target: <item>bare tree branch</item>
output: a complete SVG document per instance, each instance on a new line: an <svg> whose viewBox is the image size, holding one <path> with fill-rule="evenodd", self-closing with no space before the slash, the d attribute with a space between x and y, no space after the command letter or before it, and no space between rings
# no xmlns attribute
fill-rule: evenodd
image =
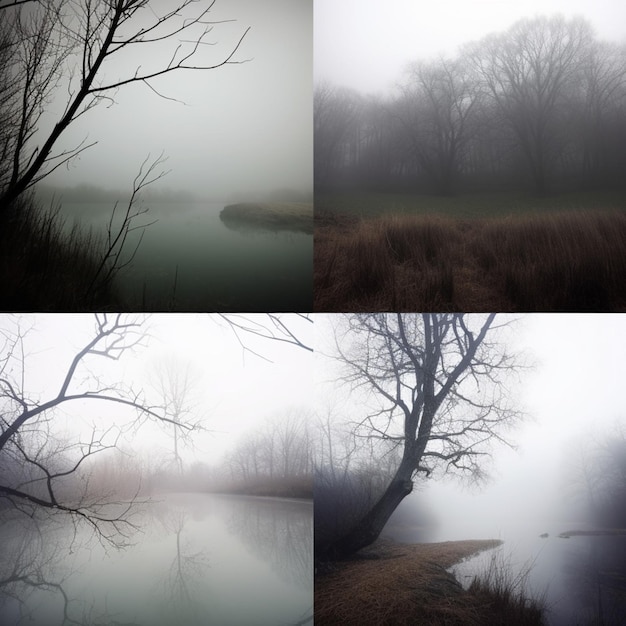
<svg viewBox="0 0 626 626"><path fill-rule="evenodd" d="M521 419L522 413L508 402L505 378L520 365L500 344L490 339L496 330L495 315L471 316L460 314L380 314L345 315L335 331L335 357L343 366L345 373L341 380L353 390L365 392L373 404L353 426L355 435L370 444L378 440L386 445L377 452L401 450L401 455L388 486L352 526L325 548L328 554L350 554L374 541L397 506L413 489L413 477L420 473L430 476L438 469L468 473L477 479L485 476L481 460L489 455L489 444L494 441L509 444L501 432Z"/></svg>
<svg viewBox="0 0 626 626"><path fill-rule="evenodd" d="M0 53L5 64L0 85L0 119L7 118L0 137L0 206L8 206L25 191L56 169L71 160L94 143L56 152L59 140L76 120L103 102L114 103L112 93L132 83L142 83L159 96L172 100L176 99L162 94L153 83L161 77L183 71L213 70L228 65L246 63L236 57L250 28L246 28L228 50L208 58L203 52L215 42L205 41L215 26L229 20L209 21L209 14L216 1L181 0L166 11L157 12L156 2L148 0L114 0L107 2L56 0L38 0L0 5L7 10L7 26L0 29ZM67 92L64 109L51 130L37 141L40 121L51 99L59 100L63 91ZM146 71L135 60L140 46L142 57L160 64ZM158 53L163 43L172 45L168 60L158 62ZM111 78L113 64L127 69L119 78Z"/></svg>

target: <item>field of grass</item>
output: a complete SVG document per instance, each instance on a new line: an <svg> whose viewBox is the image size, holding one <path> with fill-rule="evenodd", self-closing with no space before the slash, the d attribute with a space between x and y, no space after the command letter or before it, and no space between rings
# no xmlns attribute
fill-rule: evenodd
<svg viewBox="0 0 626 626"><path fill-rule="evenodd" d="M605 191L575 192L547 195L540 197L521 192L503 191L466 193L456 196L442 196L421 194L361 192L315 194L315 211L323 214L328 212L343 215L363 218L387 215L426 215L466 219L475 218L501 218L520 214L558 212L573 210L606 209L626 210L626 196L625 192Z"/></svg>
<svg viewBox="0 0 626 626"><path fill-rule="evenodd" d="M484 199L481 210L464 205L465 197L441 200L455 203L455 209L392 212L388 197L384 205L389 209L376 217L358 218L351 212L321 211L316 200L314 311L626 311L626 212L615 202L587 198L588 209L581 209L584 199L578 194L576 203L563 197L545 199L554 205L541 211L538 198L531 209L511 209L509 196L509 213L490 214L497 198ZM414 206L425 201L423 196L414 197ZM567 211L563 207L568 201L573 203Z"/></svg>
<svg viewBox="0 0 626 626"><path fill-rule="evenodd" d="M500 585L491 592L488 587L493 581L484 581L466 592L446 569L471 555L500 545L500 541L460 541L429 544L401 544L380 540L376 544L363 551L352 560L337 562L334 571L315 578L314 604L316 625L405 625L424 624L445 626L480 626L487 624L512 626L541 624L542 615L539 607L517 592L519 588L508 583ZM492 572L496 582L509 579L505 571Z"/></svg>

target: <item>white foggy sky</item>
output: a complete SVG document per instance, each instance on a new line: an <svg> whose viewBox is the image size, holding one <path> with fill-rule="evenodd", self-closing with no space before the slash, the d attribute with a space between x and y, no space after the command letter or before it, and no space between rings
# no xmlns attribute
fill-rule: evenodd
<svg viewBox="0 0 626 626"><path fill-rule="evenodd" d="M390 0L383 2L376 0L315 0L314 27L314 76L316 82L324 79L368 93L386 92L398 82L407 63L415 60L435 57L440 54L455 55L458 45L478 39L491 32L504 30L520 18L543 14L561 13L567 17L582 15L590 20L599 38L626 42L626 3L620 0Z"/></svg>
<svg viewBox="0 0 626 626"><path fill-rule="evenodd" d="M522 374L521 383L511 391L529 418L517 428L508 432L508 439L517 446L517 451L496 445L493 459L486 467L492 478L481 488L468 487L456 479L434 480L419 484L417 492L428 497L438 518L449 525L455 521L459 523L458 535L447 539L498 537L499 532L512 524L526 527L558 515L563 491L565 464L572 460L576 443L589 438L590 430L600 435L611 432L617 420L626 425L626 402L623 391L624 386L623 365L626 354L626 314L530 314L510 317L516 320L511 345L512 350L523 352L535 368ZM338 414L343 420L363 417L364 410L357 393L341 387L334 395L340 401ZM327 378L332 370L331 365L318 371L320 381ZM401 506L409 511L411 496ZM330 350L325 329L324 350ZM331 391L325 391L320 402L331 396Z"/></svg>
<svg viewBox="0 0 626 626"><path fill-rule="evenodd" d="M217 45L203 47L198 60L210 64L222 60L234 47L246 28L251 27L233 60L251 59L247 63L225 66L209 71L185 71L153 80L152 85L166 96L184 100L184 104L161 99L143 84L132 84L121 88L114 96L116 104L108 109L105 101L72 125L62 143L62 147L74 147L85 138L99 143L84 153L68 169L62 167L46 181L56 185L90 184L108 188L129 189L142 161L150 154L154 157L163 151L169 159L165 167L173 171L157 184L163 188L188 189L200 195L219 198L243 190L270 190L277 187L312 189L312 0L217 0L209 15L210 20L237 20L232 23L217 24L206 40ZM153 61L154 51L139 45L137 51L108 67L108 75L117 79L120 66L126 76L139 64L145 70ZM169 45L159 51L165 66L173 48ZM161 5L171 10L173 1Z"/></svg>
<svg viewBox="0 0 626 626"><path fill-rule="evenodd" d="M309 352L285 344L242 335L247 346L274 362L268 362L243 351L232 332L213 316L206 314L156 314L148 317L146 324L149 334L147 345L138 348L118 362L89 357L87 362L92 372L103 377L103 381L131 383L138 389L147 386L147 371L156 361L173 357L184 363L189 362L201 375L198 391L198 413L206 416L205 427L215 432L197 435L195 451L189 450L182 453L188 462L198 460L213 464L243 435L262 427L264 419L306 409L312 405L313 384L311 370L312 360ZM84 314L66 315L28 315L22 317L24 325L33 325L33 331L26 338L27 351L30 355L26 371L27 388L32 397L47 399L57 392L72 357L90 338L94 327L93 316ZM94 420L100 427L114 421L121 410L118 405L92 402L67 403L63 412L73 420L66 427L71 431L87 432L84 427ZM164 436L161 426L145 425L135 437L124 442L124 448L153 458L171 448L171 441ZM308 341L312 334L312 325L294 318L289 323ZM82 369L76 379L77 383L85 378L86 370ZM1 315L0 320L4 327L7 322L7 316Z"/></svg>
<svg viewBox="0 0 626 626"><path fill-rule="evenodd" d="M618 314L531 314L520 319L516 343L535 361L535 369L524 376L519 395L529 418L527 422L511 433L511 439L517 446L517 450L499 449L490 467L492 479L483 489L462 489L457 482L450 481L442 485L430 484L427 491L435 498L441 515L446 519L463 519L464 523L491 535L511 524L534 529L535 524L547 523L551 517L560 517L564 487L567 482L566 465L573 461L579 441L590 441L590 433L596 433L601 438L612 431L616 422L626 423L626 405L623 394L623 364L626 353L626 316Z"/></svg>

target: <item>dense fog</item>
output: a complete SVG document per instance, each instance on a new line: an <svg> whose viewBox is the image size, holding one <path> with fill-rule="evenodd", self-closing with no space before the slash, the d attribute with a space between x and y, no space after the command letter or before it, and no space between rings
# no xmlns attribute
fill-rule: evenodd
<svg viewBox="0 0 626 626"><path fill-rule="evenodd" d="M97 73L93 93L85 98L72 122L57 140L44 170L51 171L73 152L77 157L58 169L45 182L56 187L87 185L128 193L143 161L163 155L167 160L158 171L171 171L155 188L191 193L203 198L224 198L285 188L311 190L312 144L311 123L312 3L279 0L262 3L237 0L229 2L179 3L183 9L174 14L171 2L153 2L127 14L110 52L99 65L94 62L107 33L95 31L100 14L80 3L63 3L58 24L47 13L50 4L35 3L3 11L4 20L13 32L12 16L21 9L25 27L33 29L40 20L50 20L52 30L45 66L37 69L37 82L50 69L55 73L46 88L38 121L28 130L29 136L19 155L23 168L42 152L45 141L79 94L81 76L88 60ZM115 46L118 39L150 28L129 46ZM92 11L86 47L81 46L88 11ZM178 33L180 27L199 17L199 22ZM108 85L118 85L100 92L96 90ZM153 76L145 80L132 80L143 75ZM32 105L40 104L33 93ZM180 69L165 71L179 63ZM165 20L155 29L158 20Z"/></svg>
<svg viewBox="0 0 626 626"><path fill-rule="evenodd" d="M573 16L548 12L557 6L544 5L536 16L524 3L523 16L488 31L491 20L481 21L479 38L471 39L472 28L465 29L454 50L422 49L401 38L394 28L390 48L405 59L394 69L394 87L374 90L365 80L360 84L334 70L327 55L333 44L325 38L323 25L316 35L320 59L316 65L315 112L315 182L317 190L355 188L371 190L417 190L446 195L468 190L499 190L514 187L540 194L554 191L607 188L623 185L622 169L626 131L624 108L626 100L626 37L610 29L596 27L596 22L603 23L599 7ZM385 49L384 23L375 22L375 11L370 7L372 20L356 24L354 49L363 50L362 68L372 50ZM397 13L389 12L389 16L418 21L420 14L399 3ZM424 13L421 29L431 16L433 29L446 29L448 23L439 16ZM468 23L475 26L488 5L476 5L475 15L471 12ZM370 24L371 46L361 37Z"/></svg>

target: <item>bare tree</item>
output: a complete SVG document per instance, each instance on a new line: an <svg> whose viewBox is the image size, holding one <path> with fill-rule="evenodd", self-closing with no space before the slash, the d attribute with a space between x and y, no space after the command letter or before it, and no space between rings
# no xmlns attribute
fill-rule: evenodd
<svg viewBox="0 0 626 626"><path fill-rule="evenodd" d="M57 0L39 0L35 2L12 2L2 7L3 26L0 32L0 53L5 55L7 64L2 67L0 89L0 117L5 123L2 133L0 180L0 207L7 207L26 190L94 144L85 141L72 148L59 148L60 138L75 121L100 104L113 104L117 90L132 84L142 84L161 97L176 100L157 90L157 79L173 73L196 70L211 70L228 64L242 63L235 58L248 29L244 31L234 45L218 59L206 55L211 43L209 36L216 23L209 19L215 1L182 0L167 5L149 0L111 0L106 2ZM48 104L62 100L64 104L62 111L47 133L42 130ZM169 51L163 56L163 46L169 46Z"/></svg>
<svg viewBox="0 0 626 626"><path fill-rule="evenodd" d="M314 135L315 149L314 153L315 167L315 186L322 188L335 181L330 180L332 175L356 163L358 159L359 131L359 117L362 110L362 99L358 93L347 88L336 87L327 82L316 85L314 92Z"/></svg>
<svg viewBox="0 0 626 626"><path fill-rule="evenodd" d="M173 459L179 477L183 474L183 462L181 454L182 447L190 443L189 435L193 432L188 429L180 430L180 424L186 424L193 427L193 431L201 429L202 416L198 414L197 404L193 397L200 383L199 373L193 369L191 363L178 360L171 355L154 363L150 375L152 386L157 393L163 414L172 421L166 424L172 433Z"/></svg>
<svg viewBox="0 0 626 626"><path fill-rule="evenodd" d="M594 41L586 57L579 70L574 103L579 109L572 135L580 137L580 151L582 155L582 172L588 184L593 187L601 183L610 174L615 174L613 164L621 163L624 158L619 156L623 150L624 114L626 107L626 46Z"/></svg>
<svg viewBox="0 0 626 626"><path fill-rule="evenodd" d="M581 64L592 41L591 25L580 17L567 21L561 16L541 17L517 21L507 32L500 35L491 35L465 48L465 53L480 76L484 87L513 131L529 168L537 193L545 193L548 189L550 172L563 147L564 137L559 133L563 102L567 100Z"/></svg>
<svg viewBox="0 0 626 626"><path fill-rule="evenodd" d="M383 494L361 519L327 549L327 554L333 556L350 554L370 544L377 538L396 507L413 490L413 478L419 474L429 476L439 467L445 471L456 470L479 477L483 474L481 461L488 453L487 444L494 439L506 443L500 431L518 420L522 414L509 404L503 378L516 364L502 347L489 339L497 327L494 313L484 317L457 314L365 314L347 316L344 329L336 328L336 352L346 371L344 380L354 390L361 389L369 393L376 405L355 427L356 434L368 441L380 441L400 447L401 455L396 471Z"/></svg>
<svg viewBox="0 0 626 626"><path fill-rule="evenodd" d="M243 350L251 353L265 360L270 360L250 348L242 336L256 337L297 347L313 353L310 340L306 336L306 330L313 322L312 314L302 313L283 314L277 313L267 313L265 314L217 314L218 318L230 328Z"/></svg>
<svg viewBox="0 0 626 626"><path fill-rule="evenodd" d="M409 69L409 78L403 89L403 98L405 105L397 114L409 136L420 163L435 183L437 191L445 196L453 193L457 187L465 150L472 128L472 116L480 101L480 90L466 63L459 59L448 59L442 58L436 61L413 63Z"/></svg>
<svg viewBox="0 0 626 626"><path fill-rule="evenodd" d="M97 314L94 319L94 330L90 339L76 352L68 363L59 365L63 373L58 390L47 397L39 397L29 386L29 358L25 346L26 335L31 329L25 328L21 320L3 317L0 332L0 400L2 407L0 418L0 505L34 517L44 512L66 514L73 523L87 522L102 541L114 545L123 545L124 537L135 528L129 517L134 498L112 501L103 493L92 493L88 480L82 472L91 458L116 447L126 429L139 427L148 420L166 422L182 430L193 430L194 425L170 417L161 408L147 403L142 392L120 382L106 382L90 371L90 365L99 361L116 361L143 344L146 337L143 319L119 315ZM60 412L77 403L115 406L131 411L132 419L125 424L116 423L100 428L94 425L88 435L77 435L73 441L61 435L55 426Z"/></svg>
<svg viewBox="0 0 626 626"><path fill-rule="evenodd" d="M564 459L563 490L568 506L575 506L570 513L578 516L582 514L584 518L601 527L623 528L626 521L626 424L623 420L614 422L608 430L599 434L596 429L579 436L568 444L567 453Z"/></svg>

